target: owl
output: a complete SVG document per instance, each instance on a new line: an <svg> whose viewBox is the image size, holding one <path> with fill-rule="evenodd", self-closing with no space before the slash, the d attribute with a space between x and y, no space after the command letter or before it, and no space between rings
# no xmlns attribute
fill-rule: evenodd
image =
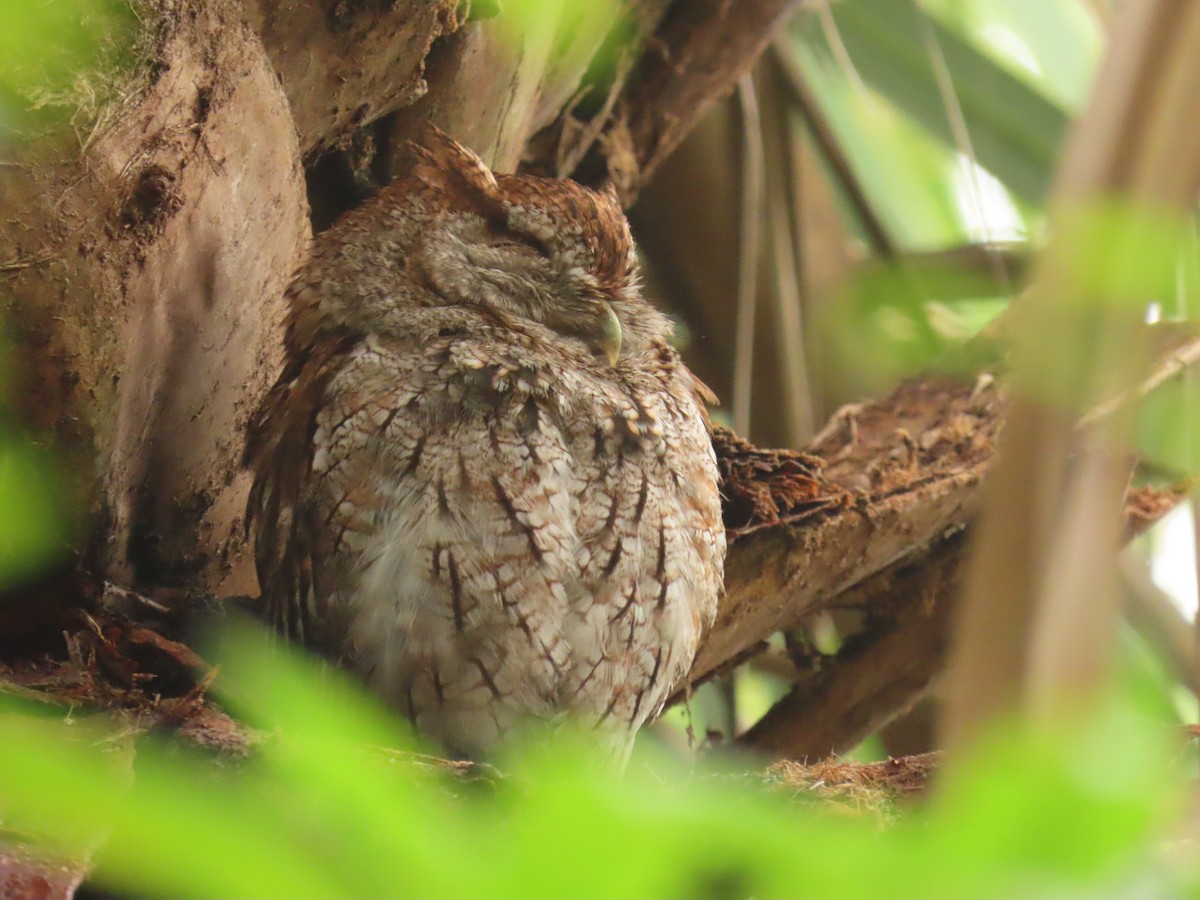
<svg viewBox="0 0 1200 900"><path fill-rule="evenodd" d="M433 129L411 176L388 187L321 235L288 290L284 370L250 424L245 460L255 475L247 512L266 614L279 630L355 673L449 754L484 757L527 722L573 720L595 731L597 746L622 765L640 725L655 716L689 670L701 635L713 620L723 579L725 540L706 403L714 399L669 345L670 321L642 298L634 243L616 196L562 180L492 173L474 153Z"/></svg>

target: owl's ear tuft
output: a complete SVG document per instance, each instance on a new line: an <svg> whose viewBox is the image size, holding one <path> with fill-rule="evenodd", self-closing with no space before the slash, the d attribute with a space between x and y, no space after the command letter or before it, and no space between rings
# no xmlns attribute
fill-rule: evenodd
<svg viewBox="0 0 1200 900"><path fill-rule="evenodd" d="M491 213L497 202L498 186L494 175L479 156L433 125L429 125L424 136L424 145L410 144L417 161L413 171L414 177L437 191L459 196L471 206L480 207L481 212Z"/></svg>

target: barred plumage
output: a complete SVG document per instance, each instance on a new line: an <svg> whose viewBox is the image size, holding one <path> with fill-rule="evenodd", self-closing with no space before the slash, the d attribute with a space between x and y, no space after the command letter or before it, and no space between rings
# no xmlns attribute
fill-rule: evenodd
<svg viewBox="0 0 1200 900"><path fill-rule="evenodd" d="M436 131L413 177L393 185L323 234L291 287L286 369L254 420L246 453L256 476L249 506L265 606L276 626L356 671L427 734L457 753L479 757L524 719L570 715L598 727L614 757L625 758L636 730L656 713L689 668L702 632L715 615L725 548L715 465L705 408L709 395L668 346L669 323L640 296L633 243L616 199L569 182L493 174L470 152Z"/></svg>

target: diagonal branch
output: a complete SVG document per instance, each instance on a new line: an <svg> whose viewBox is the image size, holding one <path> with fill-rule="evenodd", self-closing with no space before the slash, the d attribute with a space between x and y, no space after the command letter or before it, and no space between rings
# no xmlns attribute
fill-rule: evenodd
<svg viewBox="0 0 1200 900"><path fill-rule="evenodd" d="M999 425L1000 399L987 378L974 385L935 377L907 382L885 399L841 412L812 445L814 453L826 462L818 487L795 499L796 484L771 481L806 456L780 453L772 469L764 451L756 451L763 469L735 469L730 461L752 451L717 442L725 470L767 487L767 494L785 502L776 514L763 503L746 518L744 499L733 522L726 518L734 538L726 567L726 590L715 626L702 645L691 674L692 682L702 680L744 658L775 631L792 629L812 613L832 606L843 592L895 562L920 552L945 535L964 526L975 509L977 491L991 459L991 440ZM732 486L726 485L727 503L739 496Z"/></svg>
<svg viewBox="0 0 1200 900"><path fill-rule="evenodd" d="M671 5L625 89L621 113L605 141L605 172L614 179L628 205L646 181L717 100L729 93L751 68L778 29L800 5L801 0L756 0L752 3L733 0L689 0Z"/></svg>
<svg viewBox="0 0 1200 900"><path fill-rule="evenodd" d="M967 532L960 532L931 546L927 552L889 567L839 597L837 606L862 611L868 624L831 657L819 657L802 671L788 694L738 740L739 744L777 758L818 759L846 752L910 709L936 686L945 669L948 642L969 548ZM1183 499L1182 491L1142 488L1131 491L1126 499L1127 540L1143 532ZM1163 627L1166 610L1154 610L1158 618L1148 624L1151 629ZM1131 607L1129 615L1145 618L1148 613L1141 607Z"/></svg>
<svg viewBox="0 0 1200 900"><path fill-rule="evenodd" d="M811 450L826 463L821 472L806 454L771 453L739 445L720 435L716 444L726 480L726 518L733 539L727 565L727 590L714 629L706 638L690 676L695 684L754 655L773 632L797 627L814 612L852 606L869 616L868 634L850 644L822 670L802 675L790 701L747 735L744 742L797 756L817 756L853 745L918 699L942 671L946 622L964 554L962 532L978 508L980 488L992 464L994 440L1001 426L1005 403L988 376L983 376L973 385L935 376L907 382L885 399L842 410L816 440ZM1200 342L1195 328L1155 326L1147 330L1160 360L1146 377L1157 385L1174 361L1191 358ZM1180 500L1180 491L1144 489L1127 496L1127 538L1151 525ZM1096 407L1106 413L1142 394L1136 389ZM807 483L797 476L801 466L812 476ZM757 465L734 465L749 458Z"/></svg>

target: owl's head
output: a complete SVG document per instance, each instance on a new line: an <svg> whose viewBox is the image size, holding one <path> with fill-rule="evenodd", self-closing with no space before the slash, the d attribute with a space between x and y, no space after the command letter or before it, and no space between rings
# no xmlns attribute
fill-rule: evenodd
<svg viewBox="0 0 1200 900"><path fill-rule="evenodd" d="M339 262L374 274L354 285L360 296L335 298L335 305L352 319L351 303L364 315L374 301L400 296L396 286L388 287L380 270L390 271L406 288L405 302L482 308L540 324L567 339L578 341L615 365L621 356L668 336L669 322L642 299L635 246L615 192L590 190L574 182L521 175L494 175L477 155L432 127L424 146L414 148L419 160L411 177L387 189L361 212L335 227L332 241L320 240L313 253L323 271L337 258ZM380 267L372 262L385 254L389 259Z"/></svg>
<svg viewBox="0 0 1200 900"><path fill-rule="evenodd" d="M432 131L427 147L417 149L420 159L414 174L419 181L446 199L451 212L423 234L411 259L438 294L454 302L482 305L538 322L567 337L578 339L616 364L625 338L621 310L640 301L636 253L626 220L614 194L594 192L574 182L526 176L493 175L480 158L439 131Z"/></svg>

